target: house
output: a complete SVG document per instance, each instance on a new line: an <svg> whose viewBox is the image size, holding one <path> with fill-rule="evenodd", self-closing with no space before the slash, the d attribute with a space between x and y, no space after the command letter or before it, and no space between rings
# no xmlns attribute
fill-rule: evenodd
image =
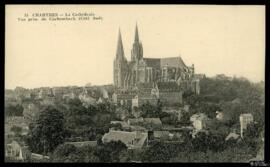
<svg viewBox="0 0 270 167"><path fill-rule="evenodd" d="M95 105L96 103L96 99L88 95L88 92L85 88L82 93L79 94L79 98L82 103L85 107L89 107L91 105Z"/></svg>
<svg viewBox="0 0 270 167"><path fill-rule="evenodd" d="M136 125L141 124L145 121L144 120L141 116L140 118L136 118L128 119L127 123L129 124L127 125Z"/></svg>
<svg viewBox="0 0 270 167"><path fill-rule="evenodd" d="M153 134L154 139L157 140L161 140L164 139L162 140L169 139L171 134L170 135L169 131L154 131Z"/></svg>
<svg viewBox="0 0 270 167"><path fill-rule="evenodd" d="M104 103L105 99L102 97L101 97L97 100L97 104L99 104Z"/></svg>
<svg viewBox="0 0 270 167"><path fill-rule="evenodd" d="M5 150L5 156L8 157L9 157L16 160L20 160L22 161L27 160L31 158L31 153L26 145L25 147L23 143L20 143L16 141L12 141L12 142L6 145Z"/></svg>
<svg viewBox="0 0 270 167"><path fill-rule="evenodd" d="M40 155L42 154L31 153L31 160L34 161L48 160L51 158L48 156Z"/></svg>
<svg viewBox="0 0 270 167"><path fill-rule="evenodd" d="M132 99L134 98L135 94L128 92L123 91L119 91L114 93L113 92L112 99L113 103L119 105L126 105L131 106L132 104Z"/></svg>
<svg viewBox="0 0 270 167"><path fill-rule="evenodd" d="M162 127L162 123L160 119L161 118L144 118L144 125L149 128L161 128Z"/></svg>
<svg viewBox="0 0 270 167"><path fill-rule="evenodd" d="M127 122L123 121L111 121L110 124L120 124L123 130L129 130L131 127ZM116 128L111 128L114 129Z"/></svg>
<svg viewBox="0 0 270 167"><path fill-rule="evenodd" d="M253 115L249 113L245 113L247 114L241 114L239 118L240 120L240 124L241 138L243 138L243 134L245 130L246 130L248 125L254 121Z"/></svg>
<svg viewBox="0 0 270 167"><path fill-rule="evenodd" d="M132 109L134 109L134 107L138 107L137 108L143 105L144 104L148 103L152 105L156 105L158 101L158 98L156 97L157 96L152 94L154 89L153 89L151 93L150 92L148 93L139 93L132 98Z"/></svg>
<svg viewBox="0 0 270 167"><path fill-rule="evenodd" d="M160 128L162 127L162 123L160 119L161 118L143 118L142 117L138 118L128 119L127 123L129 124L127 125L134 126L143 126L147 128L147 129L152 128Z"/></svg>
<svg viewBox="0 0 270 167"><path fill-rule="evenodd" d="M188 112L189 112L190 106L191 105L184 105L183 110L183 111Z"/></svg>
<svg viewBox="0 0 270 167"><path fill-rule="evenodd" d="M102 141L103 143L107 143L113 141L120 141L124 143L127 147L129 149L139 149L147 145L148 141L148 137L147 133L136 131L132 132L118 131L110 130L107 134L106 132L102 138Z"/></svg>
<svg viewBox="0 0 270 167"><path fill-rule="evenodd" d="M190 117L190 121L192 122L193 126L194 127L196 131L201 130L206 128L206 123L209 119L208 118L205 114L201 113L197 114L195 114Z"/></svg>
<svg viewBox="0 0 270 167"><path fill-rule="evenodd" d="M70 92L72 93L67 93L63 94L62 98L67 100L76 98L76 94L75 96L74 92Z"/></svg>
<svg viewBox="0 0 270 167"><path fill-rule="evenodd" d="M97 145L97 141L83 141L81 142L66 142L63 144L69 144L73 145L78 148L90 146L91 147L96 147Z"/></svg>
<svg viewBox="0 0 270 167"><path fill-rule="evenodd" d="M237 134L232 132L232 133L229 134L225 139L225 141L227 141L231 139L237 140L238 138L239 140L240 135Z"/></svg>
<svg viewBox="0 0 270 167"><path fill-rule="evenodd" d="M219 111L216 111L216 115L217 113L216 118L217 120L222 121L224 118L224 113Z"/></svg>
<svg viewBox="0 0 270 167"><path fill-rule="evenodd" d="M140 126L135 125L137 126L131 126L128 128L132 131L138 131L145 132L148 130L144 127Z"/></svg>

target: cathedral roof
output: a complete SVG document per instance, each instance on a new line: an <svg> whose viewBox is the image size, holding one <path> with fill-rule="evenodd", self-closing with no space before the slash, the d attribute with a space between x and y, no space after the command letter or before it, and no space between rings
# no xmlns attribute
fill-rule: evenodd
<svg viewBox="0 0 270 167"><path fill-rule="evenodd" d="M143 59L148 67L156 68L160 68L161 64L160 63L160 59L158 58L143 58Z"/></svg>
<svg viewBox="0 0 270 167"><path fill-rule="evenodd" d="M178 57L160 58L143 58L144 62L145 60L146 66L154 68L159 68L165 66L181 68L182 69L187 67L181 57L180 56Z"/></svg>
<svg viewBox="0 0 270 167"><path fill-rule="evenodd" d="M177 67L182 68L182 69L186 67L185 63L184 62L180 56L178 57L162 58L160 60L160 65L162 66Z"/></svg>

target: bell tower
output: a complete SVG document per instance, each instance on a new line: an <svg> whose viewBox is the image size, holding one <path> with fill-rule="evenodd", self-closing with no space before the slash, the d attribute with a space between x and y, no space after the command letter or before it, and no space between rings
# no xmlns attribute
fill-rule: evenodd
<svg viewBox="0 0 270 167"><path fill-rule="evenodd" d="M124 52L122 40L120 28L119 29L118 38L116 54L116 57L114 61L114 85L117 87L123 87L124 85L124 80L126 72L127 65L127 61L125 57Z"/></svg>
<svg viewBox="0 0 270 167"><path fill-rule="evenodd" d="M143 49L142 44L139 40L139 37L137 24L136 22L135 33L135 37L132 50L131 51L131 60L133 61L137 61L143 58Z"/></svg>

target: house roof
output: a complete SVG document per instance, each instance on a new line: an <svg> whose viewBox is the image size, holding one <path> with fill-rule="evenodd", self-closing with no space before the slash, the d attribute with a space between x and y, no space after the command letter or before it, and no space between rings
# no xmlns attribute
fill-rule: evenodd
<svg viewBox="0 0 270 167"><path fill-rule="evenodd" d="M154 131L154 137L157 138L165 137L169 136L170 132L169 134L169 131Z"/></svg>
<svg viewBox="0 0 270 167"><path fill-rule="evenodd" d="M254 116L250 113L245 113L247 114L241 114L240 117L252 117Z"/></svg>
<svg viewBox="0 0 270 167"><path fill-rule="evenodd" d="M155 124L162 124L162 123L160 119L161 118L144 118L144 120L146 123Z"/></svg>
<svg viewBox="0 0 270 167"><path fill-rule="evenodd" d="M226 137L225 141L226 139L226 141L232 138L235 139L237 139L241 136L235 133L231 133Z"/></svg>
<svg viewBox="0 0 270 167"><path fill-rule="evenodd" d="M135 132L117 131L115 131L111 130L102 137L102 140L103 142L118 141L118 140L122 142L128 146L129 147L142 147L144 143L147 138L147 133L143 133L139 132L140 133ZM133 141L133 145L132 143ZM138 140L135 140L136 139Z"/></svg>
<svg viewBox="0 0 270 167"><path fill-rule="evenodd" d="M128 127L130 126L126 123L128 122L120 121L112 121L109 123L114 124L121 124L122 127Z"/></svg>
<svg viewBox="0 0 270 167"><path fill-rule="evenodd" d="M39 160L44 159L49 159L49 156L44 156L40 154L32 153L31 155L31 159Z"/></svg>
<svg viewBox="0 0 270 167"><path fill-rule="evenodd" d="M128 119L129 123L132 124L136 123L143 122L144 119L142 118L132 118Z"/></svg>
<svg viewBox="0 0 270 167"><path fill-rule="evenodd" d="M160 68L161 64L161 59L157 58L143 58L143 59L148 67L156 68Z"/></svg>
<svg viewBox="0 0 270 167"><path fill-rule="evenodd" d="M242 101L238 98L236 98L230 102L240 104L241 102Z"/></svg>

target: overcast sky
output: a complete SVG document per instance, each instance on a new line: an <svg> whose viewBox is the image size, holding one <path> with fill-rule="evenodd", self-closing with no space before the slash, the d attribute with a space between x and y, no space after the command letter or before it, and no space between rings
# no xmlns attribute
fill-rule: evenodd
<svg viewBox="0 0 270 167"><path fill-rule="evenodd" d="M12 88L22 86L28 88L47 86L59 86L76 85L80 86L90 83L97 85L113 83L113 60L115 56L119 26L121 30L125 55L129 61L131 49L134 38L135 24L138 23L139 36L143 46L144 57L155 58L181 56L188 67L194 62L196 73L205 73L208 77L223 73L230 76L242 76L256 82L264 80L265 44L265 6L245 6L187 5L143 5L127 6L123 5L77 6L68 5L60 6L53 5L47 6L37 6L15 5L6 7L6 42L5 65L5 88ZM93 12L103 20L75 21L52 21L20 22L16 19L26 13L30 14L43 12L66 13Z"/></svg>

